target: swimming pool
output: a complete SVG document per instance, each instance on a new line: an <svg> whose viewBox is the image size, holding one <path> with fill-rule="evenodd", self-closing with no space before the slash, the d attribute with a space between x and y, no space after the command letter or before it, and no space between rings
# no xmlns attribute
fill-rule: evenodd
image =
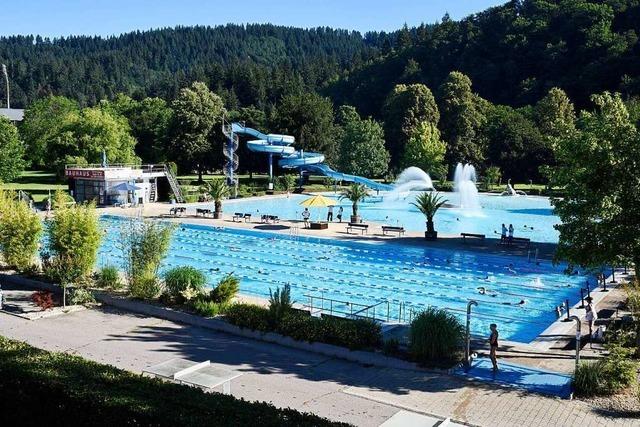
<svg viewBox="0 0 640 427"><path fill-rule="evenodd" d="M481 210L475 211L453 208L443 208L436 213L435 221L436 230L443 234L458 235L463 232L484 234L488 237L496 237L500 231L502 223L514 225L516 236L529 238L533 241L557 243L559 234L553 226L561 221L553 213L553 209L548 198L532 196L504 197L494 195L480 194ZM402 195L392 195L384 198L372 197L360 204L360 213L364 221L372 221L394 225L400 225L411 231L425 231L425 218L411 203L415 200L416 192ZM287 197L271 197L229 200L224 202L224 209L228 212L238 212L276 215L284 219L301 219L302 208L299 203L310 196L294 194ZM312 208L312 219L326 219L327 208L316 209ZM458 202L458 195L454 193L441 193L442 197L455 206ZM351 211L351 206L348 199L340 202L344 209L344 220L348 221ZM338 200L339 196L332 193L324 193L328 196ZM337 206L334 210L334 219L338 209Z"/></svg>
<svg viewBox="0 0 640 427"><path fill-rule="evenodd" d="M212 285L226 274L233 273L241 278L241 294L268 297L270 290L290 283L293 300L307 304L309 295L369 305L382 302L378 313L385 317L386 301L389 301L390 318L397 318L401 302L405 311L418 311L429 306L445 307L464 319L467 301L472 298L478 301L471 324L472 333L486 336L490 322L498 323L502 338L522 342L530 342L556 319L555 307L568 298L572 305L579 300L579 290L588 281L586 276L567 276L562 273L563 266L555 267L548 263L537 265L519 257L505 257L472 252L445 250L387 242L371 243L293 236L256 231L183 224L176 231L163 269L184 265L191 265L204 271ZM125 219L105 215L100 221L107 231L99 255L99 264L116 264L122 266L122 254L118 248L119 230ZM479 287L487 288L485 295L479 294ZM522 300L527 302L523 305L517 305Z"/></svg>

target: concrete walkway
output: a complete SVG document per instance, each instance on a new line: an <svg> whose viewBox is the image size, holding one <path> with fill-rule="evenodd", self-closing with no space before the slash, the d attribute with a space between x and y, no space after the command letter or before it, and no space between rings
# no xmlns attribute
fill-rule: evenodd
<svg viewBox="0 0 640 427"><path fill-rule="evenodd" d="M232 392L236 397L270 402L281 407L289 407L361 426L379 426L403 409L443 419L450 416L455 421L484 426L589 426L604 425L627 426L638 425L639 419L609 418L582 402L556 399L471 382L445 375L368 367L301 351L153 318L125 313L106 307L99 309L87 310L53 318L31 321L0 313L0 334L47 350L64 351L138 373L147 366L176 357L197 360L207 360L244 373L232 386Z"/></svg>

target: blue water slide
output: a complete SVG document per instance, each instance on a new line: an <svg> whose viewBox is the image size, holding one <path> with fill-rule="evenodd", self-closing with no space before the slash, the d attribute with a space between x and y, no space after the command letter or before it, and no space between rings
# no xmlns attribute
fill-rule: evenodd
<svg viewBox="0 0 640 427"><path fill-rule="evenodd" d="M329 177L336 180L360 183L374 190L383 191L388 191L393 188L389 185L380 183L363 177L341 173L334 170L324 163L325 157L321 153L298 151L292 145L295 141L294 136L275 134L265 134L255 129L247 127L240 123L232 123L231 128L233 133L245 135L255 138L247 141L247 146L251 151L269 154L270 176L272 175L272 158L274 154L280 157L278 164L284 168L297 168Z"/></svg>

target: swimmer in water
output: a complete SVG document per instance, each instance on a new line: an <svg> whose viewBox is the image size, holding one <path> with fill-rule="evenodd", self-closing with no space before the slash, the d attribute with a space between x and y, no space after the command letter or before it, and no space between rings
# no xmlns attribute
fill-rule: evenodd
<svg viewBox="0 0 640 427"><path fill-rule="evenodd" d="M493 297L496 297L498 294L494 291L491 290L484 287L479 287L477 288L480 295L485 295Z"/></svg>
<svg viewBox="0 0 640 427"><path fill-rule="evenodd" d="M508 302L504 302L501 304L505 305L508 305L523 306L526 304L526 300L525 299L521 299L520 301L516 303Z"/></svg>
<svg viewBox="0 0 640 427"><path fill-rule="evenodd" d="M269 272L265 270L259 269L258 272L258 274L269 275Z"/></svg>
<svg viewBox="0 0 640 427"><path fill-rule="evenodd" d="M217 272L221 270L218 268L212 268L208 270L211 272Z"/></svg>
<svg viewBox="0 0 640 427"><path fill-rule="evenodd" d="M239 248L233 246L228 249L231 251L239 251Z"/></svg>
<svg viewBox="0 0 640 427"><path fill-rule="evenodd" d="M506 268L508 272L512 274L517 275L517 271L512 267L514 267L513 264L509 264Z"/></svg>

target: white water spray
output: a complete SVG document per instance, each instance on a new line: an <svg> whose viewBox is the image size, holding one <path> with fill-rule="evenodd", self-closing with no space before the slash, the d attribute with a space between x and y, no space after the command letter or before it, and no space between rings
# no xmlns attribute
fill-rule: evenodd
<svg viewBox="0 0 640 427"><path fill-rule="evenodd" d="M411 191L413 190L418 191L432 190L434 188L430 176L420 168L411 166L413 167L406 168L398 177L395 182L392 192L397 193L401 193Z"/></svg>
<svg viewBox="0 0 640 427"><path fill-rule="evenodd" d="M476 186L476 172L474 166L467 164L458 163L455 170L454 179L454 191L459 195L459 207L463 209L474 210L479 210L480 208L478 193Z"/></svg>

